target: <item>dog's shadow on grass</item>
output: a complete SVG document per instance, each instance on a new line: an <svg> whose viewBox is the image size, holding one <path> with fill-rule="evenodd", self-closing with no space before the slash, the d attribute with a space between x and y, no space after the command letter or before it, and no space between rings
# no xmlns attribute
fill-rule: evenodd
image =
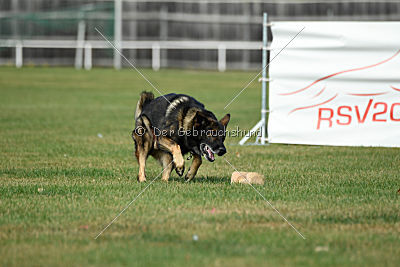
<svg viewBox="0 0 400 267"><path fill-rule="evenodd" d="M172 182L184 183L189 184L195 183L210 184L230 184L230 180L225 177L209 176L203 177L205 176L198 176L200 177L196 177L190 181L186 181L183 177L170 177L169 181L170 180Z"/></svg>

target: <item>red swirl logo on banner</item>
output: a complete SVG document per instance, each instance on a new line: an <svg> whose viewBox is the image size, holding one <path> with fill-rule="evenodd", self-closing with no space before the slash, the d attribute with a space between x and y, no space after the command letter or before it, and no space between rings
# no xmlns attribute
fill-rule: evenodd
<svg viewBox="0 0 400 267"><path fill-rule="evenodd" d="M316 80L310 84L305 87L291 92L285 93L281 93L278 95L285 96L289 96L297 94L303 92L312 87L320 82L342 74L351 72L360 71L376 67L381 65L390 61L400 54L400 49L395 54L388 58L384 60L374 64L357 68L350 69L342 71L337 72L323 77ZM336 92L336 94L327 99L322 102L311 105L298 107L290 111L288 114L289 115L297 111L308 109L324 105L334 100L340 94ZM367 93L345 93L348 95L365 97L366 96L372 96L370 97L382 95L389 93L389 91L383 91L385 92ZM311 98L315 98L321 95L326 89L326 85L318 92ZM393 90L400 92L400 88L390 85L389 87Z"/></svg>

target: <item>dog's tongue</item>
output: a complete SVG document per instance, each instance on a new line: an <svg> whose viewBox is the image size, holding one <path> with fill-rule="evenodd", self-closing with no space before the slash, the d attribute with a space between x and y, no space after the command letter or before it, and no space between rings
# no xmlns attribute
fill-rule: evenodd
<svg viewBox="0 0 400 267"><path fill-rule="evenodd" d="M207 146L206 149L207 147L207 152L210 159L214 160L214 158L215 160L214 155L210 148Z"/></svg>

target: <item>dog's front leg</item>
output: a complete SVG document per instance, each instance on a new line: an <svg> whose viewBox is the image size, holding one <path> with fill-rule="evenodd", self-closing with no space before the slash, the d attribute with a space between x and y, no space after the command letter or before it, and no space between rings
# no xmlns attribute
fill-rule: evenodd
<svg viewBox="0 0 400 267"><path fill-rule="evenodd" d="M175 163L175 167L176 173L180 176L182 176L184 172L184 161L180 147L176 142L171 139L167 137L158 137L156 143L157 141L156 146L157 144L158 148L168 152L172 154L174 165Z"/></svg>
<svg viewBox="0 0 400 267"><path fill-rule="evenodd" d="M194 178L197 173L198 170L202 163L202 159L200 155L194 154L193 156L193 160L188 172L185 177L185 180L189 181Z"/></svg>

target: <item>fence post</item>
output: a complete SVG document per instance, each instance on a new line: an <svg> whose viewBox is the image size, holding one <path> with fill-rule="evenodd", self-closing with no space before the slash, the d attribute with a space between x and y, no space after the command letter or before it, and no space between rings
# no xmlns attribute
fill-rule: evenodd
<svg viewBox="0 0 400 267"><path fill-rule="evenodd" d="M15 50L16 48L16 52L15 54L16 58L15 59L15 63L17 68L21 68L23 65L23 46L21 42L17 42L16 45Z"/></svg>
<svg viewBox="0 0 400 267"><path fill-rule="evenodd" d="M81 20L78 24L77 41L76 51L75 58L75 68L77 69L81 69L82 67L83 50L85 35L85 27L86 29L85 21Z"/></svg>
<svg viewBox="0 0 400 267"><path fill-rule="evenodd" d="M91 70L92 66L92 45L89 43L88 42L85 46L84 57L84 68L87 70Z"/></svg>
<svg viewBox="0 0 400 267"><path fill-rule="evenodd" d="M218 71L223 72L226 70L226 49L225 45L221 44L218 47Z"/></svg>
<svg viewBox="0 0 400 267"><path fill-rule="evenodd" d="M156 44L153 44L152 49L152 67L154 71L158 71L160 68L160 46L157 42Z"/></svg>

